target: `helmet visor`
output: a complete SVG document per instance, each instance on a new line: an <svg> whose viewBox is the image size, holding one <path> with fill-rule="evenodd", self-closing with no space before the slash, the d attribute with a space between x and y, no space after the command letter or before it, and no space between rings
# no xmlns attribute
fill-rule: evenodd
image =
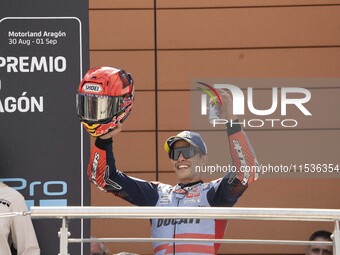
<svg viewBox="0 0 340 255"><path fill-rule="evenodd" d="M87 94L78 93L76 96L77 112L78 115L81 119L92 122L97 122L104 121L108 119L111 119L121 111L124 107L124 97L116 97L102 96Z"/></svg>

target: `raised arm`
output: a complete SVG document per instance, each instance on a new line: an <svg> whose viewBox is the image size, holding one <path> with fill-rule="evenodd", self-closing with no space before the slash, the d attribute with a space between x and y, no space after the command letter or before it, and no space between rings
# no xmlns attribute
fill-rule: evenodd
<svg viewBox="0 0 340 255"><path fill-rule="evenodd" d="M247 183L255 181L259 177L256 170L258 165L255 153L245 133L242 129L240 124L238 124L238 118L233 113L233 106L232 99L231 95L222 89L218 89L223 103L220 109L220 118L228 120L227 126L227 130L229 143L229 149L231 156L233 165L236 172L236 178L240 180L243 185L246 185Z"/></svg>
<svg viewBox="0 0 340 255"><path fill-rule="evenodd" d="M248 187L248 184L258 179L259 175L257 171L258 162L254 151L247 136L238 123L237 116L233 115L232 100L231 96L222 89L217 89L220 95L223 103L220 109L220 118L228 120L227 126L228 144L233 167L232 168L233 171L227 172L223 178L215 181L213 186L208 194L208 198L212 206L232 206L236 203L238 199Z"/></svg>
<svg viewBox="0 0 340 255"><path fill-rule="evenodd" d="M135 205L146 206L152 206L157 203L158 197L157 188L158 184L135 178L127 175L116 169L115 159L113 151L113 137L117 135L122 129L122 125L119 123L118 127L109 133L97 138L92 138L91 145L92 143L90 158L87 173L90 181L100 189L106 192L110 192L117 196L122 198Z"/></svg>

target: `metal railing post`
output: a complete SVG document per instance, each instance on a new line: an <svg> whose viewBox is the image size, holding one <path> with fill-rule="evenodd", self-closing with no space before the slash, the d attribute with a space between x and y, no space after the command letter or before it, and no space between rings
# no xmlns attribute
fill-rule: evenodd
<svg viewBox="0 0 340 255"><path fill-rule="evenodd" d="M68 250L68 237L70 236L70 232L68 232L68 221L65 216L64 218L63 216L62 221L62 227L61 227L59 232L58 233L60 241L60 253L57 255L69 255Z"/></svg>
<svg viewBox="0 0 340 255"><path fill-rule="evenodd" d="M333 246L334 254L336 255L340 255L340 238L339 225L339 221L337 220L335 220L335 229L333 235Z"/></svg>

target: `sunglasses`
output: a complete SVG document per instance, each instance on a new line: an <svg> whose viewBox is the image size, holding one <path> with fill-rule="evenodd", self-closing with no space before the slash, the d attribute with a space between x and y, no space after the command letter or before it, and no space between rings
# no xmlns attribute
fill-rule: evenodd
<svg viewBox="0 0 340 255"><path fill-rule="evenodd" d="M199 153L201 154L200 150L197 148L191 146L189 147L183 147L175 148L170 151L169 157L174 160L178 160L178 159L181 153L185 159L188 159L192 157L196 154Z"/></svg>

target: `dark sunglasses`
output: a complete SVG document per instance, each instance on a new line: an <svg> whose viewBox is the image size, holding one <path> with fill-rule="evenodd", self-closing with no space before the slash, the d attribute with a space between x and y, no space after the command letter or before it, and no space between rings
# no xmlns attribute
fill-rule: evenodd
<svg viewBox="0 0 340 255"><path fill-rule="evenodd" d="M178 159L181 153L185 159L188 159L192 157L197 153L199 153L201 154L200 150L197 148L191 146L189 147L183 147L175 148L170 151L169 157L174 160L178 160Z"/></svg>

